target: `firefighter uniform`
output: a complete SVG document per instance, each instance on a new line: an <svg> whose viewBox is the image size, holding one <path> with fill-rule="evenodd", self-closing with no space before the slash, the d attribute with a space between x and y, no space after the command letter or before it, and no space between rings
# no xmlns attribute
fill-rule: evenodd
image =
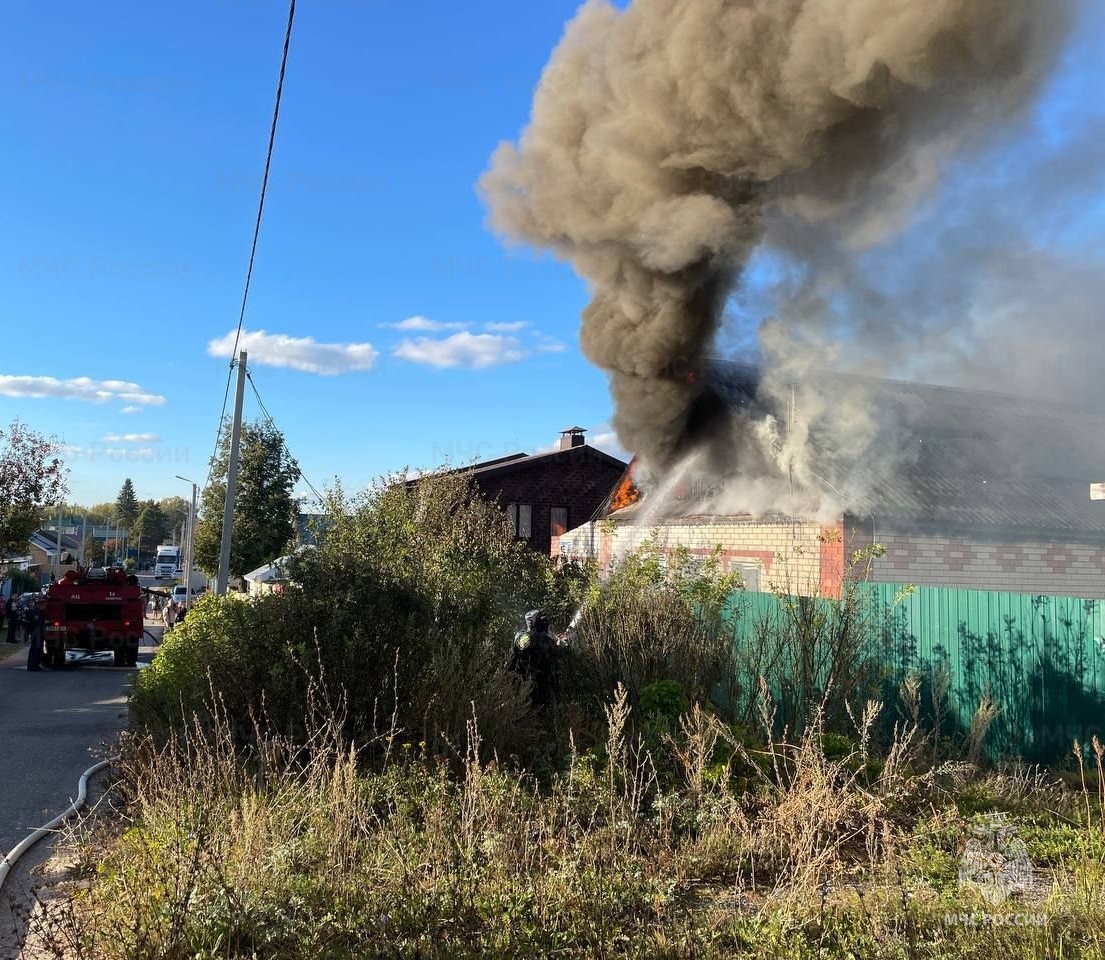
<svg viewBox="0 0 1105 960"><path fill-rule="evenodd" d="M509 669L519 676L532 682L532 702L535 707L544 708L554 702L557 694L557 662L559 650L549 633L549 621L541 610L531 610L525 616L526 629L516 633L509 665Z"/></svg>

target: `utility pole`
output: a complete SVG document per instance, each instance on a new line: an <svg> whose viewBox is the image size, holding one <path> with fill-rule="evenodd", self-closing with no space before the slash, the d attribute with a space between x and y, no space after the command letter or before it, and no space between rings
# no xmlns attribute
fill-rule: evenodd
<svg viewBox="0 0 1105 960"><path fill-rule="evenodd" d="M186 602L190 605L192 601L191 594L191 579L193 567L194 549L194 531L197 509L197 495L198 487L195 482L176 474L176 478L191 484L192 492L190 507L188 518L187 537L184 541L185 551L185 585L187 590L186 597Z"/></svg>
<svg viewBox="0 0 1105 960"><path fill-rule="evenodd" d="M247 352L243 349L239 354L234 414L232 428L220 552L220 558L216 590L217 595L222 596L227 592L232 533L235 492L238 468L239 450L245 383L247 371Z"/></svg>
<svg viewBox="0 0 1105 960"><path fill-rule="evenodd" d="M188 538L186 548L186 584L188 591L186 596L190 607L191 601L191 578L193 573L194 555L194 533L197 514L197 485L192 482L192 495L190 509Z"/></svg>
<svg viewBox="0 0 1105 960"><path fill-rule="evenodd" d="M62 524L62 505L59 503L58 522L56 540L55 577L56 578L60 573L61 560Z"/></svg>

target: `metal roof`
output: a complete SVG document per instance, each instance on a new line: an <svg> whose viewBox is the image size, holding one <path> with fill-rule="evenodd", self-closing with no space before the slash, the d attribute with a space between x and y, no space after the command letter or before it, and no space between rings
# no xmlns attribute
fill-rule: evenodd
<svg viewBox="0 0 1105 960"><path fill-rule="evenodd" d="M825 436L813 435L814 469L827 483L848 495L852 514L940 525L1003 527L1049 531L1105 533L1105 504L1089 501L1089 484L1105 480L1105 415L1030 397L914 383L819 374L839 385L846 381L861 388L876 423L872 440L852 462L842 459ZM719 392L733 405L770 409L771 404L760 398L755 367L715 362L713 378Z"/></svg>

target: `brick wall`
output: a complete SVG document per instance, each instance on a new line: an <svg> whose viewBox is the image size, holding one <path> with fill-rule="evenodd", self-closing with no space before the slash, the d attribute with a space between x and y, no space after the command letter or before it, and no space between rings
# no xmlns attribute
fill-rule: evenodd
<svg viewBox="0 0 1105 960"><path fill-rule="evenodd" d="M844 543L839 526L825 526L811 521L773 522L717 518L698 521L669 521L657 527L657 545L668 553L683 546L693 554L705 556L720 548L722 561L726 569L738 569L757 580L751 587L766 591L777 589L800 595L839 596L844 559ZM596 552L602 567L643 546L653 531L627 523L614 523L612 533L604 532L602 524L597 527L594 536ZM560 538L559 553L581 558L588 556L591 542L589 526L583 526Z"/></svg>
<svg viewBox="0 0 1105 960"><path fill-rule="evenodd" d="M888 526L877 522L874 531L875 540L886 548L886 556L874 563L871 579L876 582L911 583L919 586L950 587L1022 593L1090 598L1105 597L1105 541L1023 534L1012 531L975 532L932 531ZM872 524L868 521L849 529L848 546L870 542Z"/></svg>
<svg viewBox="0 0 1105 960"><path fill-rule="evenodd" d="M501 472L492 472L487 475L476 474L474 479L485 496L499 501L504 507L511 503L532 505L532 535L528 543L536 550L549 554L551 546L551 511L553 507L566 507L568 511L567 526L569 530L588 521L621 479L625 466L594 454L593 447L579 446L552 456L536 458Z"/></svg>

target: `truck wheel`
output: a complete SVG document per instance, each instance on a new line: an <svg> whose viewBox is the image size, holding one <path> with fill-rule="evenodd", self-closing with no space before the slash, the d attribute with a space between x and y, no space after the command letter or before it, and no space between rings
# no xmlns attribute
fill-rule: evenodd
<svg viewBox="0 0 1105 960"><path fill-rule="evenodd" d="M133 644L128 644L125 649L126 655L126 666L132 668L137 666L139 648L139 644L136 642Z"/></svg>
<svg viewBox="0 0 1105 960"><path fill-rule="evenodd" d="M57 669L65 666L65 652L64 648L48 648L45 653L45 666Z"/></svg>
<svg viewBox="0 0 1105 960"><path fill-rule="evenodd" d="M127 666L127 647L121 643L120 645L115 647L113 651L113 662L115 667L123 667Z"/></svg>

